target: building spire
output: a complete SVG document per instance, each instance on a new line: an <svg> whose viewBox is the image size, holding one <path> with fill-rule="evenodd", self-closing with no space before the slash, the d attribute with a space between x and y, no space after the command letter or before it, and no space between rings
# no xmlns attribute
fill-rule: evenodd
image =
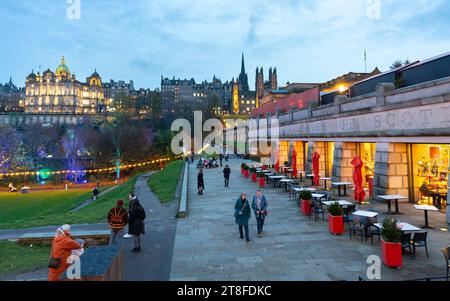
<svg viewBox="0 0 450 301"><path fill-rule="evenodd" d="M244 53L242 53L242 57L241 68L241 74L245 74L245 66L244 57Z"/></svg>

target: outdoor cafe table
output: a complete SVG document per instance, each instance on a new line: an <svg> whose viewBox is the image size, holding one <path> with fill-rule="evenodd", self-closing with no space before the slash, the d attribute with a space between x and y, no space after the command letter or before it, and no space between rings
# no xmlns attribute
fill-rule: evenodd
<svg viewBox="0 0 450 301"><path fill-rule="evenodd" d="M319 179L324 181L325 190L327 190L327 181L331 181L333 179L329 177L322 177Z"/></svg>
<svg viewBox="0 0 450 301"><path fill-rule="evenodd" d="M281 176L269 176L269 177L273 182L273 186L276 187L277 181L278 183L281 179L285 179L286 177L287 176L283 176L279 175Z"/></svg>
<svg viewBox="0 0 450 301"><path fill-rule="evenodd" d="M312 184L310 185L314 186L314 174L306 174L305 176L309 178L311 178L311 182ZM319 176L320 178L320 175Z"/></svg>
<svg viewBox="0 0 450 301"><path fill-rule="evenodd" d="M421 229L412 225L408 223L398 222L397 225L399 229L401 229L402 232L414 232L421 231ZM375 223L374 226L380 229L382 229L382 224L380 223Z"/></svg>
<svg viewBox="0 0 450 301"><path fill-rule="evenodd" d="M312 196L312 198L318 200L316 199L320 199L326 196L324 195L326 194L323 194L313 193Z"/></svg>
<svg viewBox="0 0 450 301"><path fill-rule="evenodd" d="M377 216L380 215L376 212L361 210L359 210L352 213L352 215L353 215L365 217L372 218Z"/></svg>
<svg viewBox="0 0 450 301"><path fill-rule="evenodd" d="M434 229L434 227L430 225L429 226L428 215L428 211L439 211L439 209L434 206L424 205L415 205L413 206L417 209L415 210L422 210L424 211L425 221L425 225L421 226L420 227L424 229Z"/></svg>
<svg viewBox="0 0 450 301"><path fill-rule="evenodd" d="M339 205L344 207L347 206L353 205L354 204L350 202L345 200L341 200L337 201L324 201L321 203L327 206L329 206L337 202L338 204L339 202Z"/></svg>
<svg viewBox="0 0 450 301"><path fill-rule="evenodd" d="M401 195L382 195L377 197L387 201L388 206L388 210L387 214L390 215L398 215L403 214L399 212L398 200L403 199L407 199L409 198ZM392 213L391 206L391 201L394 200L395 202L395 213Z"/></svg>
<svg viewBox="0 0 450 301"><path fill-rule="evenodd" d="M284 183L285 185L284 184L285 188L285 192L288 192L287 188L288 184L288 183L292 183L294 181L291 179L284 178L280 180L280 183Z"/></svg>
<svg viewBox="0 0 450 301"><path fill-rule="evenodd" d="M300 182L303 182L303 174L305 174L305 171L300 171L299 169L298 173L299 179L300 177Z"/></svg>
<svg viewBox="0 0 450 301"><path fill-rule="evenodd" d="M332 182L332 186L337 186L338 188L338 196L347 196L347 192L346 187L352 185L352 183L350 182ZM341 195L341 189L342 185L344 188L344 193L345 194Z"/></svg>

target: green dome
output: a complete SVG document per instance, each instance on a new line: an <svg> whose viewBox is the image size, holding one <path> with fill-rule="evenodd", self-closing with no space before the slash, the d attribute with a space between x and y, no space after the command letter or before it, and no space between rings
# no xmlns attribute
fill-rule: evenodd
<svg viewBox="0 0 450 301"><path fill-rule="evenodd" d="M69 67L65 64L65 60L64 55L61 60L61 62L57 69L56 68L56 73L57 75L65 73L66 74L70 74L70 72Z"/></svg>

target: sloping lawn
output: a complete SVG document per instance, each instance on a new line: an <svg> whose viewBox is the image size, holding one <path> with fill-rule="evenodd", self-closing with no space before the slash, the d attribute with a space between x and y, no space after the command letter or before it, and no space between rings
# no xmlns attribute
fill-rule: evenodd
<svg viewBox="0 0 450 301"><path fill-rule="evenodd" d="M50 246L41 246L37 245L29 246L22 246L12 242L0 242L0 258L3 258L0 261L0 275L11 274L15 274L41 268L45 268L48 263L50 251Z"/></svg>
<svg viewBox="0 0 450 301"><path fill-rule="evenodd" d="M0 193L0 229L8 228L7 224L15 224L19 225L22 221L31 219L37 222L45 216L64 213L73 208L87 199L92 195L90 190L79 189L81 190L57 191L38 191L27 194L13 193Z"/></svg>
<svg viewBox="0 0 450 301"><path fill-rule="evenodd" d="M175 193L179 180L181 170L183 166L184 161L176 161L169 164L161 171L152 175L148 181L148 185L162 203L166 203L171 201L174 199Z"/></svg>
<svg viewBox="0 0 450 301"><path fill-rule="evenodd" d="M55 226L65 224L97 223L102 222L106 222L106 217L109 209L113 207L118 199L123 199L127 204L129 192L133 190L136 182L136 177L133 177L125 183L103 195L96 201L90 205L72 213L68 211L87 199L91 196L91 191L80 193L75 199L73 194L65 194L61 192L30 193L27 197L31 197L32 201L28 202L18 199L20 195L16 195L15 199L5 202L0 194L0 229L11 229L28 228L42 226ZM16 210L9 209L8 205L17 208Z"/></svg>

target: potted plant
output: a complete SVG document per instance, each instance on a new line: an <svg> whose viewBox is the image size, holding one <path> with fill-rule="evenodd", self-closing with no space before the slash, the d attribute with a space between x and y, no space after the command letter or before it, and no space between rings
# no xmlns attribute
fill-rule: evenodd
<svg viewBox="0 0 450 301"><path fill-rule="evenodd" d="M340 235L344 233L344 221L343 212L342 208L338 202L336 202L331 204L328 208L328 218L329 232L335 235Z"/></svg>
<svg viewBox="0 0 450 301"><path fill-rule="evenodd" d="M244 167L244 175L247 179L249 176L249 166L245 164Z"/></svg>
<svg viewBox="0 0 450 301"><path fill-rule="evenodd" d="M257 181L257 177L256 168L252 167L251 169L250 167L250 170L252 182L256 183Z"/></svg>
<svg viewBox="0 0 450 301"><path fill-rule="evenodd" d="M247 164L243 163L241 165L241 174L244 175L244 166Z"/></svg>
<svg viewBox="0 0 450 301"><path fill-rule="evenodd" d="M303 190L300 192L301 206L301 212L305 215L309 216L311 213L311 203L312 195L311 191L307 190Z"/></svg>
<svg viewBox="0 0 450 301"><path fill-rule="evenodd" d="M382 221L382 227L381 234L382 238L381 242L382 252L382 258L384 263L387 267L400 268L402 267L402 250L400 241L402 234L401 229L397 226L398 220L389 216Z"/></svg>
<svg viewBox="0 0 450 301"><path fill-rule="evenodd" d="M260 172L259 174L258 172L259 184L260 188L264 188L265 186L265 173Z"/></svg>

